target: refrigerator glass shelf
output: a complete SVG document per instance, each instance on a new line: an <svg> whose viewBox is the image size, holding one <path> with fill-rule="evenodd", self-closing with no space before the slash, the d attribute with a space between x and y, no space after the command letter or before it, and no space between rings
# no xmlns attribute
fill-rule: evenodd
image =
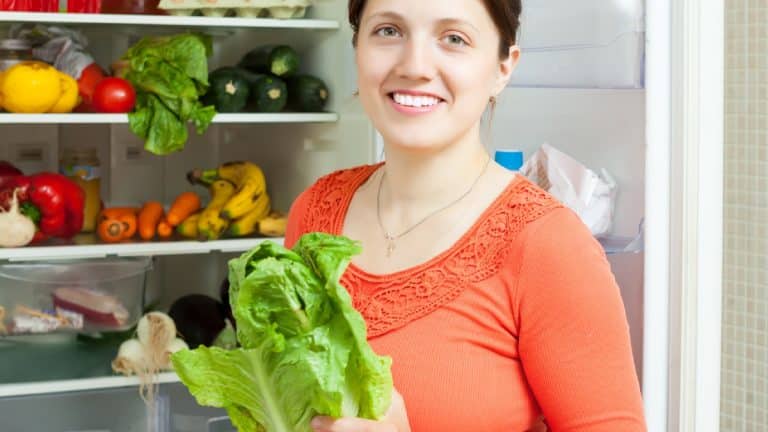
<svg viewBox="0 0 768 432"><path fill-rule="evenodd" d="M151 241L144 242L139 240L124 243L108 244L98 242L93 235L84 234L75 237L71 242L60 242L47 245L0 249L0 260L19 261L38 261L64 259L75 259L102 258L112 256L123 257L204 254L214 251L218 251L227 253L247 251L265 240L269 240L279 244L283 244L283 238L245 238L204 241L187 240Z"/></svg>
<svg viewBox="0 0 768 432"><path fill-rule="evenodd" d="M93 339L72 334L62 334L16 337L0 337L0 354L6 361L6 365L0 373L0 397L5 397L124 387L139 386L139 380L136 376L128 377L115 374L111 369L111 363L115 356L122 341L130 337L121 333L99 339ZM155 378L155 382L160 383L180 382L178 376L173 372L161 372Z"/></svg>
<svg viewBox="0 0 768 432"><path fill-rule="evenodd" d="M203 30L228 28L233 29L301 29L334 30L341 28L339 22L335 20L309 19L286 19L186 16L111 14L61 13L45 13L0 11L0 22L7 23L67 24L107 27L119 24L123 30L133 28L144 31L161 27L178 27L195 28Z"/></svg>
<svg viewBox="0 0 768 432"><path fill-rule="evenodd" d="M28 114L0 113L0 124L128 124L128 114L46 114ZM301 113L285 112L283 113L246 113L218 114L213 118L213 123L222 124L226 123L233 124L239 123L244 124L267 123L332 123L338 121L338 113Z"/></svg>
<svg viewBox="0 0 768 432"><path fill-rule="evenodd" d="M642 234L637 235L639 236L633 237L609 236L598 239L604 250L607 255L627 253L640 253L644 251L643 239Z"/></svg>
<svg viewBox="0 0 768 432"><path fill-rule="evenodd" d="M101 258L112 256L125 257L204 254L216 251L227 253L247 251L265 240L270 240L283 245L284 238L280 237L266 238L255 237L207 241L185 240L153 241L144 242L137 240L129 242L114 244L101 243L93 235L83 234L75 237L71 242L60 241L45 245L0 249L0 260L17 261L42 261L47 260ZM643 251L642 241L637 238L625 237L600 238L599 240L607 255L626 253L638 253Z"/></svg>

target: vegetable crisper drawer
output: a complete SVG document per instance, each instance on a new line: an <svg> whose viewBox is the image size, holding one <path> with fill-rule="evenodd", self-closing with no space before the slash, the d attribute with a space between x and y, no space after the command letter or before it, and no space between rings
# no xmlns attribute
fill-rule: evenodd
<svg viewBox="0 0 768 432"><path fill-rule="evenodd" d="M509 85L523 87L602 88L642 88L644 84L644 41L645 29L643 0L523 0L519 42L522 52L521 59Z"/></svg>
<svg viewBox="0 0 768 432"><path fill-rule="evenodd" d="M151 269L151 258L115 258L91 260L12 263L0 265L0 335L19 335L47 333L113 331L128 329L136 323L142 311L147 271Z"/></svg>

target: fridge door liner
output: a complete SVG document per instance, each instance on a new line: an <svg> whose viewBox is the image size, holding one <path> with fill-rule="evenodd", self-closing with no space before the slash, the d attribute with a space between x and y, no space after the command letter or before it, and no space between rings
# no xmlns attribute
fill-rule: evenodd
<svg viewBox="0 0 768 432"><path fill-rule="evenodd" d="M522 52L521 60L509 85L523 87L607 88L642 88L644 84L644 9L643 0L583 0L579 1L557 0L524 0L518 41Z"/></svg>

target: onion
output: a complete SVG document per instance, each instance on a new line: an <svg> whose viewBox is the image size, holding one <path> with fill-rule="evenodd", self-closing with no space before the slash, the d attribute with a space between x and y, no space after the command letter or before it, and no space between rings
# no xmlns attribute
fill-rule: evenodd
<svg viewBox="0 0 768 432"><path fill-rule="evenodd" d="M19 206L17 196L18 188L13 193L9 210L4 212L0 207L0 247L18 247L27 245L33 240L36 230L36 226L32 220L19 212Z"/></svg>
<svg viewBox="0 0 768 432"><path fill-rule="evenodd" d="M176 327L174 322L167 314L160 312L154 311L146 314L139 320L137 328L137 337L144 347L151 363L159 368L164 362L166 348L171 344L176 337Z"/></svg>
<svg viewBox="0 0 768 432"><path fill-rule="evenodd" d="M176 326L172 319L165 313L153 311L146 314L139 320L137 327L137 338L128 339L121 344L117 356L112 363L112 369L116 372L125 375L137 375L139 379L139 393L150 411L150 417L154 418L155 405L154 401L158 385L154 379L159 371L165 369L172 369L170 355L175 352L189 347L183 340L176 338Z"/></svg>
<svg viewBox="0 0 768 432"><path fill-rule="evenodd" d="M128 339L121 344L119 348L117 357L112 362L112 368L116 373L120 373L124 375L131 375L135 374L139 375L147 371L150 367L144 348L140 341L133 339Z"/></svg>
<svg viewBox="0 0 768 432"><path fill-rule="evenodd" d="M170 359L171 354L172 354L183 349L187 349L189 348L186 342L179 338L175 338L168 346L166 349L164 359L163 369L173 370L173 365Z"/></svg>
<svg viewBox="0 0 768 432"><path fill-rule="evenodd" d="M139 379L139 394L149 409L154 411L154 400L157 389L157 385L154 381L155 374L158 370L151 358L144 345L138 339L128 339L122 343L118 351L118 356L112 361L112 369L116 372L128 376L136 374Z"/></svg>
<svg viewBox="0 0 768 432"><path fill-rule="evenodd" d="M140 395L151 411L154 409L154 401L157 385L154 381L157 372L164 369L169 360L168 348L174 340L176 335L176 328L172 319L165 313L153 311L146 314L139 320L137 327L137 339L128 339L121 344L117 357L112 363L112 367L115 372L130 375L136 374L139 378L140 385L139 390Z"/></svg>

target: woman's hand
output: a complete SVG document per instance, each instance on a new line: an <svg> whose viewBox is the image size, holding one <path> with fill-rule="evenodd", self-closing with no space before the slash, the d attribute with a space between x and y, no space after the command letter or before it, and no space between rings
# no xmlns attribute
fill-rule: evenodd
<svg viewBox="0 0 768 432"><path fill-rule="evenodd" d="M384 418L380 421L376 421L357 418L347 417L335 419L331 417L318 416L312 420L311 425L315 432L410 432L410 428L403 398L395 389L392 395L392 403Z"/></svg>

